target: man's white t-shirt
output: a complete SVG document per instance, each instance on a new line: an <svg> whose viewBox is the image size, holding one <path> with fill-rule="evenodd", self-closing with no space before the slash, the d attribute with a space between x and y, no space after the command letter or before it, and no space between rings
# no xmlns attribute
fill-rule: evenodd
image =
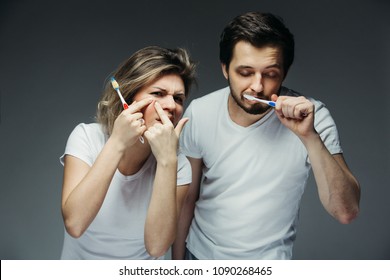
<svg viewBox="0 0 390 280"><path fill-rule="evenodd" d="M292 247L295 236L300 202L311 167L305 147L296 135L281 124L273 110L249 127L241 127L232 121L227 110L230 88L225 88L192 101L185 113L185 117L189 117L189 121L183 129L180 142L182 152L190 157L203 159L204 165L199 197L196 203L194 216L187 239L187 247L198 259L291 259ZM322 103L311 99L315 106L315 127L331 154L342 152L336 127L328 111ZM290 93L284 87L281 94Z"/></svg>

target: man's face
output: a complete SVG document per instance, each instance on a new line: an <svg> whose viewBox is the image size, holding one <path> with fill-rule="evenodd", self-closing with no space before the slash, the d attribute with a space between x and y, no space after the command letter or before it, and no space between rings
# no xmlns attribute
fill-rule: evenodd
<svg viewBox="0 0 390 280"><path fill-rule="evenodd" d="M256 115L266 113L270 108L268 105L245 99L242 95L248 94L261 99L270 100L272 94L278 94L279 90L284 78L283 64L283 59L282 54L279 48L268 46L258 48L245 41L239 41L235 46L233 50L233 55L228 69L226 69L226 65L222 65L222 69L225 77L229 83L231 91L231 95L239 107L241 107L245 112Z"/></svg>

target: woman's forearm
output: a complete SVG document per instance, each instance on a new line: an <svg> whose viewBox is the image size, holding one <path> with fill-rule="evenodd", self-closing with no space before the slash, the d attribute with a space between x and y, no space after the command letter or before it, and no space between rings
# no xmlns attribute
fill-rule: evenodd
<svg viewBox="0 0 390 280"><path fill-rule="evenodd" d="M62 203L62 211L65 226L69 234L75 237L80 237L96 216L103 202L108 189L119 162L123 154L122 150L109 139L91 168L86 163L79 159L70 156L66 156L64 170L63 194Z"/></svg>
<svg viewBox="0 0 390 280"><path fill-rule="evenodd" d="M148 211L145 227L145 245L148 252L151 256L159 257L164 255L173 242L175 238L177 226L177 201L176 197L177 179L177 159L169 161L162 163L157 163L157 168L154 182L153 191Z"/></svg>

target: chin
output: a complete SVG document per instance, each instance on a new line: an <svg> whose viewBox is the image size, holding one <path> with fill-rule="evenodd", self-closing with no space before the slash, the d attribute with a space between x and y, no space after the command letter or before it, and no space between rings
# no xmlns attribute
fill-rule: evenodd
<svg viewBox="0 0 390 280"><path fill-rule="evenodd" d="M269 109L269 107L264 107L260 104L255 104L260 106L253 106L249 108L245 107L242 106L242 109L247 113L253 115L258 115L266 113Z"/></svg>

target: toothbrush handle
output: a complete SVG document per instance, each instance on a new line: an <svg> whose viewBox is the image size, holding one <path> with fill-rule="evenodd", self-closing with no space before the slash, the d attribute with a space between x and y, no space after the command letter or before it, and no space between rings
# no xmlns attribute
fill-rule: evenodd
<svg viewBox="0 0 390 280"><path fill-rule="evenodd" d="M145 141L144 140L143 136L141 136L140 135L139 140L143 145ZM128 109L128 104L127 103L123 103L123 106L124 110Z"/></svg>

